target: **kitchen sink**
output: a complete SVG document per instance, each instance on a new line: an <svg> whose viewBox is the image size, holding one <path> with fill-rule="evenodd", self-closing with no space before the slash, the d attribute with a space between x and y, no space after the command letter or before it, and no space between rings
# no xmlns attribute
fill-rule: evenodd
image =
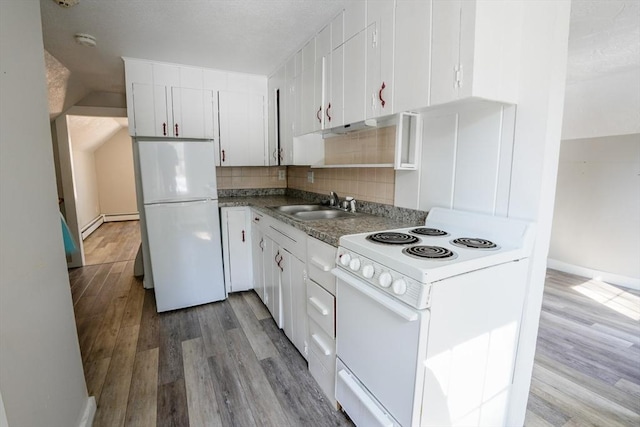
<svg viewBox="0 0 640 427"><path fill-rule="evenodd" d="M334 210L328 206L317 204L302 204L298 205L291 205L277 206L272 208L284 214L293 214L301 212L312 212L321 211Z"/></svg>
<svg viewBox="0 0 640 427"><path fill-rule="evenodd" d="M288 205L271 207L275 210L294 219L305 221L326 219L353 218L359 214L340 210L336 208L318 204L302 204L300 205Z"/></svg>

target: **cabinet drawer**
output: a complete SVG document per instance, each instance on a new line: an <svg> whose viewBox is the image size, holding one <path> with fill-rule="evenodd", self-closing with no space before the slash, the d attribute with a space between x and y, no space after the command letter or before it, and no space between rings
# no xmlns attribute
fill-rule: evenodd
<svg viewBox="0 0 640 427"><path fill-rule="evenodd" d="M331 370L327 370L320 362L318 358L313 352L309 352L309 371L311 375L316 381L321 389L335 409L337 406L335 395L335 367Z"/></svg>
<svg viewBox="0 0 640 427"><path fill-rule="evenodd" d="M310 319L309 324L309 345L311 352L313 352L320 361L326 370L329 371L334 372L335 366L335 339L331 337L314 321Z"/></svg>
<svg viewBox="0 0 640 427"><path fill-rule="evenodd" d="M307 260L308 276L314 281L330 293L335 296L336 282L336 278L331 274L331 270L335 264L335 260L337 249L332 246L312 237L308 237L307 242Z"/></svg>
<svg viewBox="0 0 640 427"><path fill-rule="evenodd" d="M307 313L310 319L316 322L322 330L332 338L335 338L335 300L334 296L312 281L308 280L307 283Z"/></svg>

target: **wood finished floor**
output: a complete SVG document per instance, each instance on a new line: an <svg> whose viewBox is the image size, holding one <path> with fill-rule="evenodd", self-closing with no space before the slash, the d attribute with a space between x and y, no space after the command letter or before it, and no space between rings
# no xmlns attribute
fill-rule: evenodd
<svg viewBox="0 0 640 427"><path fill-rule="evenodd" d="M167 313L157 314L153 290L143 290L141 281L133 276L134 251L131 259L79 268L69 272L79 339L88 392L96 398L98 406L93 426L352 426L351 422L341 413L332 408L309 373L306 362L275 324L266 308L253 291L233 294L225 301ZM125 232L112 231L108 234L117 239L128 239Z"/></svg>
<svg viewBox="0 0 640 427"><path fill-rule="evenodd" d="M104 223L87 238L83 242L85 254L85 265L91 265L109 263L134 259L140 243L140 234L139 221L123 221L121 222L110 222Z"/></svg>
<svg viewBox="0 0 640 427"><path fill-rule="evenodd" d="M153 291L143 289L140 281L132 275L136 244L129 223L108 223L112 229L97 245L89 241L100 229L85 241L85 248L108 247L100 257L111 259L105 252L126 253L128 258L70 270L70 280L79 339L89 394L95 396L98 406L94 426L216 426L289 425L296 426L351 425L342 414L331 409L308 372L306 362L275 324L254 292L232 294L227 301L163 314L156 313ZM546 426L640 426L640 293L575 276L549 270L547 275L533 377L525 425L529 427Z"/></svg>

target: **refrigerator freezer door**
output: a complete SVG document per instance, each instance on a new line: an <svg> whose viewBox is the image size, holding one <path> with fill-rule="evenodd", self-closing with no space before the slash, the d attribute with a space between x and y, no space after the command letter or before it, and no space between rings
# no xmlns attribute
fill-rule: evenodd
<svg viewBox="0 0 640 427"><path fill-rule="evenodd" d="M158 312L172 310L222 300L226 298L223 274L218 201L196 201L188 202L149 205L145 207L151 263Z"/></svg>
<svg viewBox="0 0 640 427"><path fill-rule="evenodd" d="M159 203L170 201L184 201L202 199L217 199L214 145L214 141L181 141L137 141L139 153L140 170L144 204Z"/></svg>

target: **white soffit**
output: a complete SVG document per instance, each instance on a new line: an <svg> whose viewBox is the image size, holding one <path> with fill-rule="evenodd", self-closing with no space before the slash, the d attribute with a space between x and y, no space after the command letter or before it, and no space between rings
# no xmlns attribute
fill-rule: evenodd
<svg viewBox="0 0 640 427"><path fill-rule="evenodd" d="M572 0L567 79L569 84L605 75L612 74L640 67L640 0Z"/></svg>
<svg viewBox="0 0 640 427"><path fill-rule="evenodd" d="M89 91L115 92L124 93L124 74L122 56L266 75L270 73L344 7L344 0L130 0L123 1L103 0L82 0L74 8L63 9L50 0L40 0L45 49L82 81ZM94 49L78 45L72 36L77 32L94 34L98 43Z"/></svg>

